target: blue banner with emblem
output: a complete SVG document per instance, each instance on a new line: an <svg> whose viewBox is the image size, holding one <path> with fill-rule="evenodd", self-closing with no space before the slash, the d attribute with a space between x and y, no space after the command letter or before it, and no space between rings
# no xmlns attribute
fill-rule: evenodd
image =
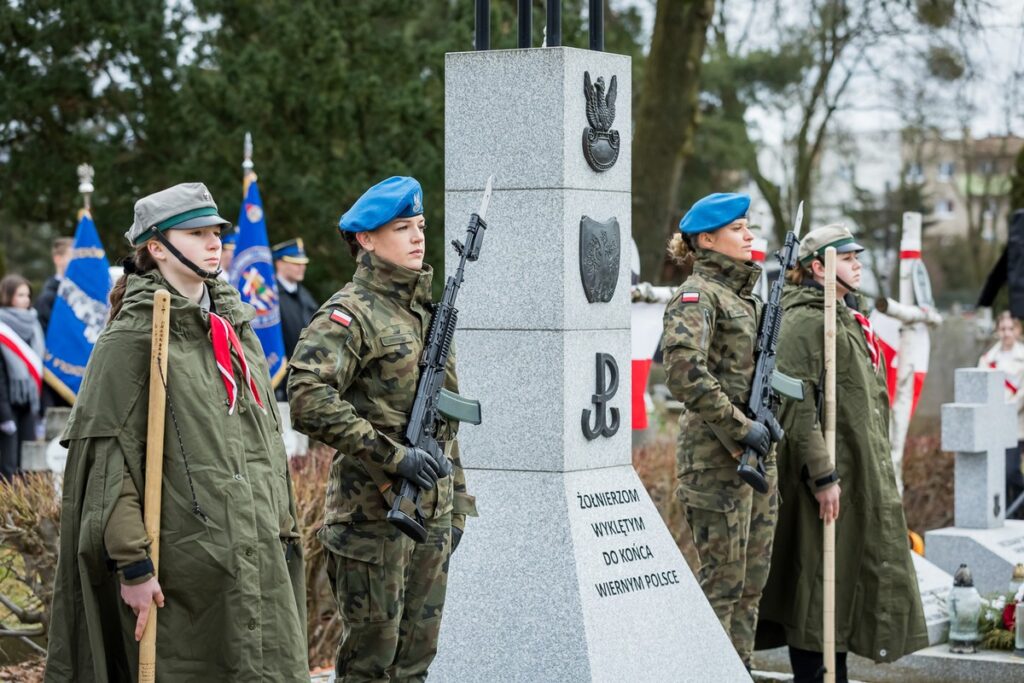
<svg viewBox="0 0 1024 683"><path fill-rule="evenodd" d="M238 222L239 229L235 254L230 267L229 278L238 290L242 300L255 308L256 315L251 324L261 342L267 361L272 384L276 388L287 372L287 368L281 324L278 290L259 189L254 175L250 175L245 182L244 198Z"/></svg>
<svg viewBox="0 0 1024 683"><path fill-rule="evenodd" d="M80 387L87 363L96 342L105 324L109 306L108 298L111 287L109 264L104 248L90 214L83 210L75 233L73 251L54 303L47 332L44 365L44 380L67 401L72 402Z"/></svg>

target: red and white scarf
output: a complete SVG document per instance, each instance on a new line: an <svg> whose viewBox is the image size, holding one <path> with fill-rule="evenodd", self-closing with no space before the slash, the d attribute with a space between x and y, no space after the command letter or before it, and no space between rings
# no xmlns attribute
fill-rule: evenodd
<svg viewBox="0 0 1024 683"><path fill-rule="evenodd" d="M245 382L258 406L264 410L264 405L258 391L255 381L250 372L241 343L233 327L222 317L210 312L210 322L211 338L215 360L226 390L229 408L228 415L233 414L237 398L237 385L233 376L232 351L237 357Z"/></svg>
<svg viewBox="0 0 1024 683"><path fill-rule="evenodd" d="M1019 390L1019 388L1008 376L1004 381L1006 388L1015 396ZM988 363L989 368L994 369L998 369L996 360L994 360Z"/></svg>
<svg viewBox="0 0 1024 683"><path fill-rule="evenodd" d="M851 309L851 312L861 327L866 341L870 358L874 369L878 371L881 354L879 343L868 318L856 310Z"/></svg>
<svg viewBox="0 0 1024 683"><path fill-rule="evenodd" d="M6 350L5 357L14 358L18 360L36 386L38 391L42 391L43 373L43 361L41 357L15 330L0 320L0 345Z"/></svg>

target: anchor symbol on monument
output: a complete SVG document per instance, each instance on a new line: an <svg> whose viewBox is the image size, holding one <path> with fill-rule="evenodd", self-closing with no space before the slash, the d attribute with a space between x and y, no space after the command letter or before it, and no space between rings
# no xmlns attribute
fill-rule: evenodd
<svg viewBox="0 0 1024 683"><path fill-rule="evenodd" d="M592 412L589 408L582 411L581 422L584 436L589 440L595 439L599 436L611 437L618 431L620 424L620 418L619 409L613 407L606 410L607 404L617 391L619 374L617 364L613 355L599 352L596 356L596 390L591 399L596 408L593 429L590 425ZM605 417L609 412L611 420L610 424Z"/></svg>
<svg viewBox="0 0 1024 683"><path fill-rule="evenodd" d="M996 518L999 516L1001 511L1000 500L1000 494L996 493L993 498L994 498L994 503L993 514Z"/></svg>

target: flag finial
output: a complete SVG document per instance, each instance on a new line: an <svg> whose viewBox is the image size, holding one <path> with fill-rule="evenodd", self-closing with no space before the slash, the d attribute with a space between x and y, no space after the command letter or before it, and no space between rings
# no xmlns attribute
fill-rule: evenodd
<svg viewBox="0 0 1024 683"><path fill-rule="evenodd" d="M94 170L92 166L84 162L77 167L77 173L79 181L78 191L83 195L84 201L84 209L90 210L91 196L94 190L93 180L94 176Z"/></svg>
<svg viewBox="0 0 1024 683"><path fill-rule="evenodd" d="M251 132L245 132L243 153L244 159L242 164L243 170L247 173L252 172L254 165L252 159L253 148Z"/></svg>

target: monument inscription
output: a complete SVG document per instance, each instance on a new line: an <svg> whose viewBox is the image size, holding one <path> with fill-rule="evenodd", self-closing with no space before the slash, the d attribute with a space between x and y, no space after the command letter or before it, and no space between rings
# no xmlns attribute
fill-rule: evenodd
<svg viewBox="0 0 1024 683"><path fill-rule="evenodd" d="M677 557L665 557L670 567L660 564L654 548L658 543L650 536L649 527L644 515L647 511L641 504L641 496L636 488L604 491L577 491L575 497L579 510L587 512L585 519L595 539L592 555L589 559L599 570L592 585L598 598L607 598L672 586L680 583Z"/></svg>

